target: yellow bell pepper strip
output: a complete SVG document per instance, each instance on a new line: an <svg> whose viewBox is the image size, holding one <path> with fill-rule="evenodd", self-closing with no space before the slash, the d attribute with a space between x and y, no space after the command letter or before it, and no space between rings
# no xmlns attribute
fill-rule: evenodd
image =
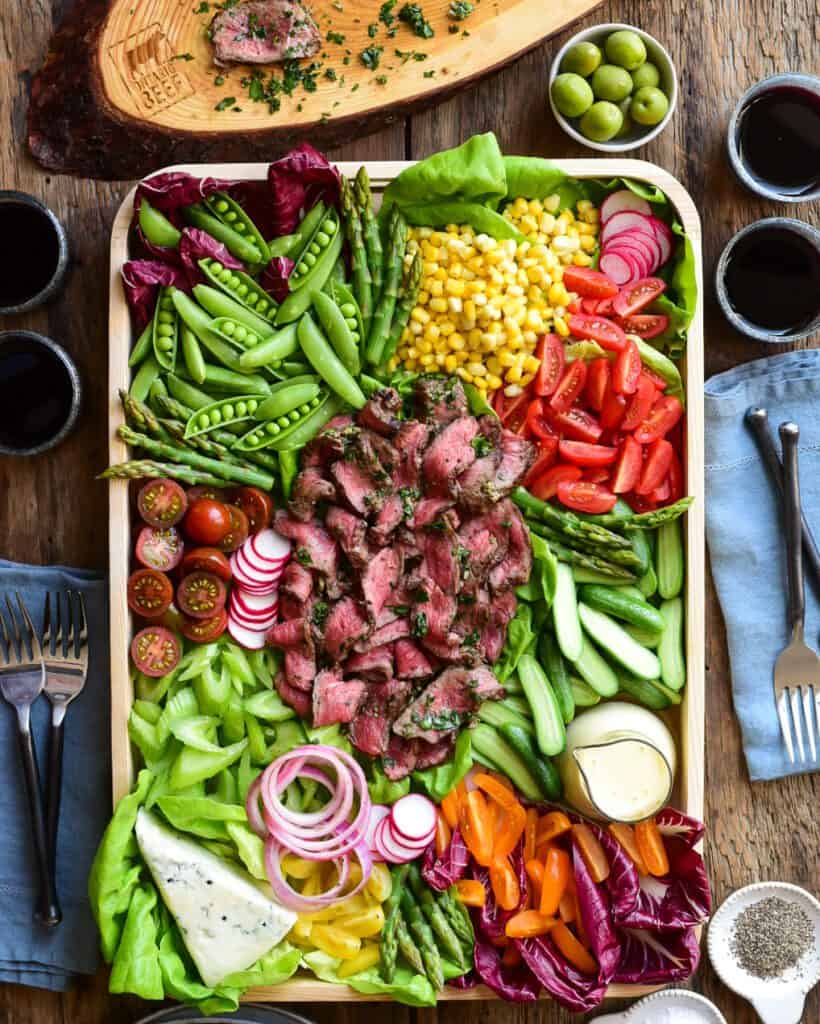
<svg viewBox="0 0 820 1024"><path fill-rule="evenodd" d="M469 879L463 879L455 882L455 887L458 898L465 906L470 906L479 908L484 906L486 901L486 893L484 887L480 881Z"/></svg>
<svg viewBox="0 0 820 1024"><path fill-rule="evenodd" d="M497 903L503 910L512 911L518 906L521 897L519 881L508 859L504 858L495 861L490 867L489 871L490 883Z"/></svg>
<svg viewBox="0 0 820 1024"><path fill-rule="evenodd" d="M551 845L548 849L545 857L543 879L539 908L540 912L546 916L554 917L558 910L561 898L567 887L571 872L570 858L566 851L555 845Z"/></svg>
<svg viewBox="0 0 820 1024"><path fill-rule="evenodd" d="M550 937L563 955L571 964L583 973L594 974L597 970L597 965L594 959L585 949L563 922L558 922L550 931Z"/></svg>
<svg viewBox="0 0 820 1024"><path fill-rule="evenodd" d="M435 846L436 856L442 858L450 844L452 834L448 822L440 809L437 815L435 841Z"/></svg>
<svg viewBox="0 0 820 1024"><path fill-rule="evenodd" d="M385 922L385 917L381 906L372 906L363 912L337 917L334 922L335 926L350 935L360 938L369 938L380 934Z"/></svg>
<svg viewBox="0 0 820 1024"><path fill-rule="evenodd" d="M335 958L345 960L353 959L361 950L361 942L359 938L352 935L331 924L315 924L311 931L311 940L317 948Z"/></svg>
<svg viewBox="0 0 820 1024"><path fill-rule="evenodd" d="M337 970L337 974L339 978L345 978L353 976L360 973L377 964L380 958L380 948L378 943L368 943L362 947L361 951L353 958L342 963Z"/></svg>
<svg viewBox="0 0 820 1024"><path fill-rule="evenodd" d="M523 852L525 863L535 858L536 854L536 841L538 821L538 814L536 808L528 808L526 812L526 820L524 834L525 838Z"/></svg>
<svg viewBox="0 0 820 1024"><path fill-rule="evenodd" d="M446 822L451 829L455 829L458 825L459 821L459 815L460 797L457 786L449 792L444 798L440 806L441 812Z"/></svg>
<svg viewBox="0 0 820 1024"><path fill-rule="evenodd" d="M481 791L477 789L467 793L459 808L459 824L463 839L473 857L479 865L489 867L492 862L494 839L492 824L486 801Z"/></svg>
<svg viewBox="0 0 820 1024"><path fill-rule="evenodd" d="M508 938L530 938L548 933L557 923L555 918L544 914L537 910L530 909L519 912L509 919L505 927L505 933Z"/></svg>
<svg viewBox="0 0 820 1024"><path fill-rule="evenodd" d="M640 875L649 875L646 864L638 847L634 831L629 825L621 823L612 823L607 827L610 833L634 864Z"/></svg>
<svg viewBox="0 0 820 1024"><path fill-rule="evenodd" d="M392 877L389 869L387 865L379 862L373 864L370 877L366 885L366 892L371 896L379 903L385 902L388 898L392 890Z"/></svg>
<svg viewBox="0 0 820 1024"><path fill-rule="evenodd" d="M662 877L669 873L670 867L668 856L660 833L654 819L638 823L635 827L635 838L638 849L643 859L648 873L657 877Z"/></svg>
<svg viewBox="0 0 820 1024"><path fill-rule="evenodd" d="M605 852L601 844L588 825L584 824L577 824L572 826L573 837L578 846L580 852L593 880L596 884L604 881L610 873L610 866L607 860Z"/></svg>

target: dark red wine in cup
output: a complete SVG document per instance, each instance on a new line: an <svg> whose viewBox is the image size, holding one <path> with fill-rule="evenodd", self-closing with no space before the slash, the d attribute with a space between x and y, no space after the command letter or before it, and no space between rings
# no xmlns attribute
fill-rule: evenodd
<svg viewBox="0 0 820 1024"><path fill-rule="evenodd" d="M752 99L740 114L738 125L738 149L740 158L747 170L760 184L781 194L796 197L812 192L820 183L820 97L807 89L785 85L770 89Z"/></svg>
<svg viewBox="0 0 820 1024"><path fill-rule="evenodd" d="M5 336L0 344L0 446L12 452L24 452L38 448L56 437L66 424L72 411L74 396L71 377L65 364L52 349L22 333Z"/></svg>
<svg viewBox="0 0 820 1024"><path fill-rule="evenodd" d="M60 240L54 224L48 215L38 206L12 199L4 199L0 204L0 236L3 240L0 250L0 308L10 308L21 305L38 295L51 281L57 271L60 254Z"/></svg>

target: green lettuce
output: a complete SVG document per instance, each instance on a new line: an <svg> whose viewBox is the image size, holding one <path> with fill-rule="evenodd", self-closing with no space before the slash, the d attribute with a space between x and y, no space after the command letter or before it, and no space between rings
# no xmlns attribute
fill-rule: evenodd
<svg viewBox="0 0 820 1024"><path fill-rule="evenodd" d="M413 782L425 790L427 794L434 802L439 803L456 786L472 767L471 735L469 729L463 729L457 738L452 758L445 763L412 773Z"/></svg>
<svg viewBox="0 0 820 1024"><path fill-rule="evenodd" d="M400 209L434 202L497 203L507 192L505 164L497 139L492 132L472 136L460 146L437 153L404 170L393 180L385 191L383 199L383 210L396 203Z"/></svg>
<svg viewBox="0 0 820 1024"><path fill-rule="evenodd" d="M157 891L152 883L145 881L133 891L120 941L113 959L108 989L113 993L133 993L147 1000L158 1000L163 998L164 990L159 958L158 937Z"/></svg>
<svg viewBox="0 0 820 1024"><path fill-rule="evenodd" d="M350 977L339 978L338 970L343 962L319 951L303 954L302 961L320 980L337 984L346 984L356 991L366 994L389 994L395 1001L409 1006L432 1007L436 1006L436 991L426 977L414 973L407 967L400 965L396 968L393 981L388 983L382 978L377 965ZM443 975L446 981L459 976L465 971L442 958Z"/></svg>
<svg viewBox="0 0 820 1024"><path fill-rule="evenodd" d="M520 602L513 617L509 622L506 641L499 660L494 667L494 673L500 682L505 682L514 672L522 655L526 652L530 645L535 639L535 634L532 627L533 615L531 606L525 602Z"/></svg>
<svg viewBox="0 0 820 1024"><path fill-rule="evenodd" d="M393 781L387 777L380 763L374 760L369 770L368 789L371 800L375 803L389 805L409 793L411 781L409 776L397 781Z"/></svg>

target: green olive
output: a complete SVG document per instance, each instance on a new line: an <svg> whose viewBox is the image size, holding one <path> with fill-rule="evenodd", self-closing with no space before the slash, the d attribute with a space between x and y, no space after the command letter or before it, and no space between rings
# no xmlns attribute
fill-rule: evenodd
<svg viewBox="0 0 820 1024"><path fill-rule="evenodd" d="M611 64L602 64L594 73L591 80L592 90L596 99L605 100L616 103L627 97L632 91L632 79L630 75L624 68Z"/></svg>
<svg viewBox="0 0 820 1024"><path fill-rule="evenodd" d="M586 112L581 119L579 127L582 134L593 141L600 142L608 141L616 136L623 124L623 116L619 108L613 103L601 100L594 103Z"/></svg>
<svg viewBox="0 0 820 1024"><path fill-rule="evenodd" d="M630 73L633 81L633 88L637 90L645 86L658 87L660 83L660 72L657 66L653 63L647 61L638 68Z"/></svg>
<svg viewBox="0 0 820 1024"><path fill-rule="evenodd" d="M560 71L577 74L583 77L587 77L593 73L600 64L602 59L601 49L593 43L588 41L582 41L569 48L561 62Z"/></svg>
<svg viewBox="0 0 820 1024"><path fill-rule="evenodd" d="M634 31L623 29L613 33L606 39L604 50L609 61L629 71L635 70L643 64L646 59L646 47L641 37Z"/></svg>
<svg viewBox="0 0 820 1024"><path fill-rule="evenodd" d="M563 116L571 118L581 116L593 103L593 91L587 81L579 75L568 73L557 75L552 85L551 94L556 107Z"/></svg>
<svg viewBox="0 0 820 1024"><path fill-rule="evenodd" d="M642 126L653 126L661 122L669 110L669 102L667 97L660 89L649 86L644 86L636 91L632 98L630 109L630 114L633 120Z"/></svg>
<svg viewBox="0 0 820 1024"><path fill-rule="evenodd" d="M624 138L630 134L635 127L629 113L632 100L631 96L621 101L617 106L621 112L623 119L622 125L615 138L620 139Z"/></svg>

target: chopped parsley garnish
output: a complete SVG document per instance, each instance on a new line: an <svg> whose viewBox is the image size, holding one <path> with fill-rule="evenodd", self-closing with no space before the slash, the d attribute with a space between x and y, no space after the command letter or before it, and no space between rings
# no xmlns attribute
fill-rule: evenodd
<svg viewBox="0 0 820 1024"><path fill-rule="evenodd" d="M335 81L337 77L337 74L334 68L327 68L324 73L325 78L331 81Z"/></svg>
<svg viewBox="0 0 820 1024"><path fill-rule="evenodd" d="M487 455L492 451L494 447L490 439L483 435L480 434L473 438L471 445L479 458Z"/></svg>
<svg viewBox="0 0 820 1024"><path fill-rule="evenodd" d="M193 9L193 13L198 14L204 14L209 12L210 8L209 4L206 0L202 0L198 7Z"/></svg>
<svg viewBox="0 0 820 1024"><path fill-rule="evenodd" d="M228 96L219 101L215 106L214 109L219 112L226 110L236 103L236 98L232 96Z"/></svg>
<svg viewBox="0 0 820 1024"><path fill-rule="evenodd" d="M407 51L396 49L395 53L401 60L404 65L410 60L421 62L427 59L428 54L414 50L407 50Z"/></svg>
<svg viewBox="0 0 820 1024"><path fill-rule="evenodd" d="M299 547L296 551L296 559L302 566L307 567L313 565L310 553L306 547Z"/></svg>
<svg viewBox="0 0 820 1024"><path fill-rule="evenodd" d="M401 616L406 616L409 612L411 608L407 605L391 605L390 608L396 615Z"/></svg>
<svg viewBox="0 0 820 1024"><path fill-rule="evenodd" d="M427 617L425 613L418 613L415 618L412 629L413 636L417 638L422 638L426 636L429 631L429 627Z"/></svg>
<svg viewBox="0 0 820 1024"><path fill-rule="evenodd" d="M449 7L448 14L450 18L456 21L464 21L474 10L474 4L466 0L452 0Z"/></svg>
<svg viewBox="0 0 820 1024"><path fill-rule="evenodd" d="M346 36L342 33L332 30L327 32L326 39L327 41L341 45L345 44Z"/></svg>
<svg viewBox="0 0 820 1024"><path fill-rule="evenodd" d="M460 31L459 30L458 26L453 24L448 27L448 33L453 35L458 33Z"/></svg>
<svg viewBox="0 0 820 1024"><path fill-rule="evenodd" d="M477 647L480 637L479 631L474 629L465 635L463 642L463 646L468 647Z"/></svg>
<svg viewBox="0 0 820 1024"><path fill-rule="evenodd" d="M313 607L311 615L311 621L317 628L321 629L324 625L330 610L326 601L317 601Z"/></svg>
<svg viewBox="0 0 820 1024"><path fill-rule="evenodd" d="M255 102L267 102L270 113L274 113L281 108L281 95L292 96L299 85L309 93L316 92L319 74L323 66L315 62L305 65L297 60L291 59L285 61L281 75L273 72L266 79L262 69L255 69L250 76L241 79L242 86L248 90L248 98Z"/></svg>
<svg viewBox="0 0 820 1024"><path fill-rule="evenodd" d="M267 28L259 22L258 17L254 12L250 12L248 16L248 38L254 38L265 39L267 35Z"/></svg>
<svg viewBox="0 0 820 1024"><path fill-rule="evenodd" d="M217 75L214 80L214 84L217 86L222 86L225 82L225 77L221 75Z"/></svg>
<svg viewBox="0 0 820 1024"><path fill-rule="evenodd" d="M387 84L388 79L387 75L381 74L383 75L376 76L375 80L377 84L383 86Z"/></svg>
<svg viewBox="0 0 820 1024"><path fill-rule="evenodd" d="M386 27L390 27L395 22L395 16L393 12L398 0L387 0L380 6L379 19Z"/></svg>
<svg viewBox="0 0 820 1024"><path fill-rule="evenodd" d="M415 3L406 3L399 11L399 20L406 24L413 30L415 34L421 38L428 39L434 37L434 31L431 25L424 16L421 6Z"/></svg>
<svg viewBox="0 0 820 1024"><path fill-rule="evenodd" d="M433 69L424 72L423 75L424 78L433 78L437 72Z"/></svg>
<svg viewBox="0 0 820 1024"><path fill-rule="evenodd" d="M399 496L401 500L403 516L407 519L411 518L414 512L414 501L420 497L420 491L416 488L404 486L399 489Z"/></svg>
<svg viewBox="0 0 820 1024"><path fill-rule="evenodd" d="M188 52L177 54L172 57L173 60L192 61L194 60L194 56Z"/></svg>
<svg viewBox="0 0 820 1024"><path fill-rule="evenodd" d="M361 63L367 68L372 71L378 68L384 48L382 46L372 45L362 50L359 56Z"/></svg>
<svg viewBox="0 0 820 1024"><path fill-rule="evenodd" d="M370 23L367 28L368 35L371 39L376 37L378 30L378 23Z"/></svg>

